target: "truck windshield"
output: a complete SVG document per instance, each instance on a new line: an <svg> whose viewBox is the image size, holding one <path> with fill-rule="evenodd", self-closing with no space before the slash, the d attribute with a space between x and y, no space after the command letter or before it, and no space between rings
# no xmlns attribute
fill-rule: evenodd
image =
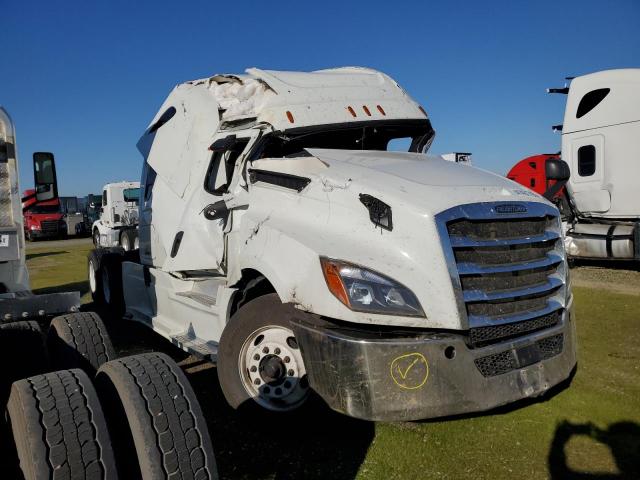
<svg viewBox="0 0 640 480"><path fill-rule="evenodd" d="M123 191L124 201L127 202L132 202L136 204L137 205L139 201L140 189L141 188L130 188L128 189L124 189Z"/></svg>
<svg viewBox="0 0 640 480"><path fill-rule="evenodd" d="M35 205L28 208L26 211L33 214L52 214L61 212L60 205Z"/></svg>
<svg viewBox="0 0 640 480"><path fill-rule="evenodd" d="M405 121L375 121L333 125L316 126L307 128L291 129L286 131L273 133L265 137L252 156L256 158L273 158L298 156L307 148L343 149L352 150L376 150L383 151L398 150L398 145L405 151L426 153L433 139L435 133L428 120L407 120Z"/></svg>

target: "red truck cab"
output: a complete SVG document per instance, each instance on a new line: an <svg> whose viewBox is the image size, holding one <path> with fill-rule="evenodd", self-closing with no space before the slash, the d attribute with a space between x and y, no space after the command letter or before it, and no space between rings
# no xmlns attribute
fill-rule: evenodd
<svg viewBox="0 0 640 480"><path fill-rule="evenodd" d="M63 217L60 201L58 197L52 200L43 201L37 202L34 189L30 189L23 192L22 206L23 212L25 236L27 240L31 241L36 239L53 238L59 237L66 233L66 226Z"/></svg>
<svg viewBox="0 0 640 480"><path fill-rule="evenodd" d="M545 168L547 160L551 158L556 159L560 158L560 154L540 154L525 158L514 165L507 174L508 178L542 195L547 191L548 185Z"/></svg>

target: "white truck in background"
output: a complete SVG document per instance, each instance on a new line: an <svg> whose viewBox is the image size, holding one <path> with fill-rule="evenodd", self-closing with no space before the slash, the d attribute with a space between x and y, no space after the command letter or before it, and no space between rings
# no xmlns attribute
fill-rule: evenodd
<svg viewBox="0 0 640 480"><path fill-rule="evenodd" d="M571 167L571 175L567 185L568 212L566 230L566 246L569 256L580 258L615 259L640 261L640 194L638 184L640 176L640 68L602 71L572 79L569 87L549 91L568 94L563 125L559 128L562 132L562 144L561 157Z"/></svg>
<svg viewBox="0 0 640 480"><path fill-rule="evenodd" d="M371 69L348 67L304 73L250 69L244 74L226 74L180 84L172 91L137 144L143 156L139 220L140 242L139 259L118 249L96 249L89 255L89 280L94 300L147 326L181 348L214 359L224 396L235 409L246 404L282 412L300 407L313 389L333 409L355 417L373 420L412 420L485 410L527 397L536 397L569 378L576 364L575 321L558 209L542 197L500 176L426 154L435 134L425 111L391 77ZM408 152L387 152L389 143L407 138Z"/></svg>
<svg viewBox="0 0 640 480"><path fill-rule="evenodd" d="M640 196L637 183L640 170L640 69L616 69L571 78L570 86L548 89L548 93L558 93L567 95L563 125L554 125L553 130L562 132L562 146L559 154L545 154L529 157L517 163L507 175L525 186L536 190L559 205L563 217L566 249L570 259L595 259L640 261ZM558 172L570 166L569 183L555 181Z"/></svg>
<svg viewBox="0 0 640 480"><path fill-rule="evenodd" d="M116 183L110 183L104 186L102 196L102 204L100 218L92 224L92 236L95 247L121 247L126 251L137 250L139 245L138 230L138 209L140 189L140 182L123 181Z"/></svg>

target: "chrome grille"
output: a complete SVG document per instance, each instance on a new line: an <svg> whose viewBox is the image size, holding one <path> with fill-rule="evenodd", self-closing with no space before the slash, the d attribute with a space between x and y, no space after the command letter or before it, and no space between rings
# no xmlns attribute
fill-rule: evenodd
<svg viewBox="0 0 640 480"><path fill-rule="evenodd" d="M47 234L51 234L53 235L58 233L59 229L59 222L54 220L54 221L49 220L47 221L42 221L41 224L41 228L42 232Z"/></svg>
<svg viewBox="0 0 640 480"><path fill-rule="evenodd" d="M543 204L530 202L518 202L515 208L502 208L510 213L500 215L501 206L513 207L514 203L498 202L465 205L448 210L437 216L438 227L443 240L452 279L457 292L461 314L467 316L470 332L470 347L479 346L511 338L555 325L559 321L557 316L564 306L566 266L557 209Z"/></svg>

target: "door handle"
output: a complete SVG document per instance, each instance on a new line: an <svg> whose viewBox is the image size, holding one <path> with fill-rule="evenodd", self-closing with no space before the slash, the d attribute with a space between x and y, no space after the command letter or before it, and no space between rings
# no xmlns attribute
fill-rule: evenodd
<svg viewBox="0 0 640 480"><path fill-rule="evenodd" d="M229 211L225 202L221 200L212 204L207 205L203 210L204 217L208 220L213 220L221 218L227 215L228 211Z"/></svg>

